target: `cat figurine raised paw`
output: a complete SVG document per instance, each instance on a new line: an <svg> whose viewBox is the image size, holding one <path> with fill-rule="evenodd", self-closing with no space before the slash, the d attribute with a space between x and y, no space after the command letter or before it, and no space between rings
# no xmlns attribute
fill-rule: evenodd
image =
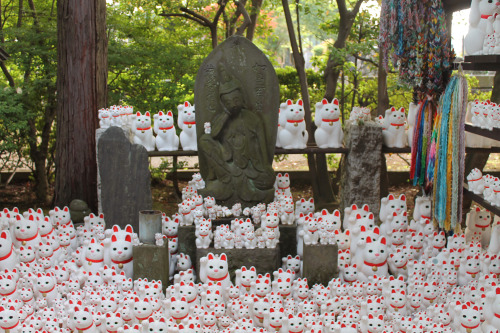
<svg viewBox="0 0 500 333"><path fill-rule="evenodd" d="M316 142L319 148L338 148L342 146L343 134L342 126L340 120L340 111L338 99L334 98L332 102L328 103L328 99L324 99L320 102L316 103L316 108L315 123L317 128L314 134Z"/></svg>
<svg viewBox="0 0 500 333"><path fill-rule="evenodd" d="M181 130L180 137L179 135L181 145L183 150L192 150L197 151L196 121L195 120L195 106L193 106L187 101L182 104L178 105L178 126Z"/></svg>
<svg viewBox="0 0 500 333"><path fill-rule="evenodd" d="M153 135L153 131L151 127L151 120L150 113L146 112L143 116L140 112L137 112L135 118L134 125L135 123L134 139L134 143L141 145L145 147L147 151L154 151L155 147L155 138Z"/></svg>
<svg viewBox="0 0 500 333"><path fill-rule="evenodd" d="M159 113L154 115L154 131L156 134L156 146L158 151L174 151L179 149L179 138L176 133L176 130L174 126L174 118L171 110L166 113L160 111Z"/></svg>
<svg viewBox="0 0 500 333"><path fill-rule="evenodd" d="M303 106L303 101L299 99L295 105L292 100L287 100L286 105L283 105L280 114L282 116L280 125L279 138L280 143L284 149L301 149L306 148L308 139L308 134L304 117L305 114Z"/></svg>
<svg viewBox="0 0 500 333"><path fill-rule="evenodd" d="M405 109L401 107L398 111L395 107L393 107L385 111L385 116L383 126L383 131L382 131L384 143L387 147L394 148L403 148L407 146L407 136L405 128L406 115L405 114Z"/></svg>

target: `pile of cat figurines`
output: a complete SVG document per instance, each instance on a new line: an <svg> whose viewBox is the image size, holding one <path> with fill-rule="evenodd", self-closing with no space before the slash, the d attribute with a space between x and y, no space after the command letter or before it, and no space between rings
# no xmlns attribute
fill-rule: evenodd
<svg viewBox="0 0 500 333"><path fill-rule="evenodd" d="M487 174L483 174L478 168L474 168L466 177L469 190L478 195L482 195L485 200L494 206L500 207L500 178Z"/></svg>
<svg viewBox="0 0 500 333"><path fill-rule="evenodd" d="M271 223L297 224L298 255L283 258L283 266L272 273L258 272L255 267L242 267L235 272L235 281L231 280L228 268L231 250L219 255L211 253L200 259L200 281L196 281L193 263L188 255L178 252L178 230L180 224L190 223L181 212L163 218L162 233L157 236L157 244L162 246L167 239L171 260L172 284L163 292L162 281L132 280L133 268L132 247L140 242L131 227L105 229L104 216L89 215L82 226L74 227L67 207L54 209L46 217L41 210L20 213L17 209L0 211L0 332L57 332L99 333L112 332L135 333L153 332L182 333L243 333L252 332L275 333L376 333L389 332L418 333L422 332L497 333L500 326L500 221L491 222L491 213L475 206L467 216L466 231L447 237L431 224L431 200L426 196L416 198L413 218L409 223L405 195L390 195L381 199L381 208L377 216L365 205L353 205L344 209L343 218L338 210L315 212L314 200L301 199L293 203L288 174L280 174L276 181L276 199L273 203L242 210L240 205L231 208L217 207L211 198L196 199L196 210L202 210L199 225L210 220L209 216L234 216L234 222L224 228L244 238L246 248L256 247L248 236L257 226L264 234L280 230ZM338 243L339 278L331 278L328 284L310 286L302 273L303 244L327 244ZM183 192L187 199L197 195L196 190L203 187L203 180L197 174ZM212 230L199 227L196 245L203 247L203 234Z"/></svg>
<svg viewBox="0 0 500 333"><path fill-rule="evenodd" d="M182 104L178 105L178 119L177 123L178 127L181 131L179 136L177 135L174 120L173 113L170 111L165 112L161 111L154 115L154 125L152 126L150 111L142 115L140 111L134 114L132 106L113 106L99 110L99 122L100 128L108 128L112 126L122 127L124 130L129 131L133 134L133 142L144 146L147 151L154 151L155 147L159 151L175 151L179 150L179 142L183 150L190 150L197 151L195 112L195 107L187 101ZM211 124L204 124L209 128ZM210 130L205 127L205 131Z"/></svg>
<svg viewBox="0 0 500 333"><path fill-rule="evenodd" d="M471 102L469 101L466 116L466 122L473 126L479 127L483 129L491 130L495 128L500 128L500 106L495 103L488 100L482 102L478 100ZM487 148L500 146L499 141L495 140L479 135L465 131L465 141L467 147Z"/></svg>
<svg viewBox="0 0 500 333"><path fill-rule="evenodd" d="M481 55L500 54L500 16L498 15L500 12L500 4L498 1L486 0L472 0L471 2L469 18L469 29L464 41L465 51L467 55Z"/></svg>

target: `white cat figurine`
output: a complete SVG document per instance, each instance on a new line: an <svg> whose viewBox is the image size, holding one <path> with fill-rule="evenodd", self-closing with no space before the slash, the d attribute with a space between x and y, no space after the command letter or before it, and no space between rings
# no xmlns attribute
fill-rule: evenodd
<svg viewBox="0 0 500 333"><path fill-rule="evenodd" d="M195 120L195 106L190 104L191 103L187 101L182 104L178 105L178 126L181 130L180 137L180 143L183 150L192 150L197 151L196 121Z"/></svg>
<svg viewBox="0 0 500 333"><path fill-rule="evenodd" d="M220 281L224 291L230 286L231 282L229 275L228 266L228 260L226 254L222 253L220 256L210 253L205 257L200 258L200 280L205 283L211 282L216 283Z"/></svg>
<svg viewBox="0 0 500 333"><path fill-rule="evenodd" d="M412 101L409 106L408 117L407 122L408 120L408 128L407 132L408 140L408 144L411 149L412 146L413 139L414 133L414 128L416 123L416 119L418 114L419 109L419 105L415 104Z"/></svg>
<svg viewBox="0 0 500 333"><path fill-rule="evenodd" d="M487 30L489 30L488 25L492 25L489 19L498 9L497 2L489 0L472 0L471 2L469 18L469 29L468 33L465 37L464 43L465 49L467 55L478 55L482 53Z"/></svg>
<svg viewBox="0 0 500 333"><path fill-rule="evenodd" d="M344 136L340 119L340 111L338 99L334 98L330 104L327 99L324 99L320 102L316 103L316 108L315 123L317 128L314 134L316 142L319 148L338 148L342 146L343 135Z"/></svg>
<svg viewBox="0 0 500 333"><path fill-rule="evenodd" d="M154 115L154 131L156 134L156 146L158 151L174 151L179 149L179 138L176 133L176 130L174 126L174 119L171 110L166 113L160 111L159 113Z"/></svg>
<svg viewBox="0 0 500 333"><path fill-rule="evenodd" d="M280 143L284 149L302 149L306 147L308 139L308 134L304 117L305 113L302 100L299 99L295 105L292 100L288 100L281 110L282 116L282 121L280 125L279 137Z"/></svg>
<svg viewBox="0 0 500 333"><path fill-rule="evenodd" d="M135 118L134 125L135 123L134 140L135 144L143 145L147 151L154 151L155 147L155 138L153 135L153 130L151 127L151 120L150 113L146 112L143 116L140 112L137 112Z"/></svg>
<svg viewBox="0 0 500 333"><path fill-rule="evenodd" d="M403 148L407 146L407 135L405 129L405 119L406 121L405 109L401 107L398 111L394 106L385 112L384 124L382 133L383 135L384 143L387 147L396 148Z"/></svg>

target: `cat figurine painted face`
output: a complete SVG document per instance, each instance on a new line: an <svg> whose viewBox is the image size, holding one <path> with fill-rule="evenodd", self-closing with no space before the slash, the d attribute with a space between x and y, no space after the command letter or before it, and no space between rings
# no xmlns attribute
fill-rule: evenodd
<svg viewBox="0 0 500 333"><path fill-rule="evenodd" d="M133 278L133 256L132 239L131 234L127 234L124 238L120 237L118 238L116 234L112 234L110 242L104 242L105 247L109 243L109 255L111 263L110 264L115 267L117 273L124 272L127 278Z"/></svg>
<svg viewBox="0 0 500 333"><path fill-rule="evenodd" d="M17 215L15 218L15 222L11 228L13 237L13 243L15 247L26 246L30 246L34 248L38 248L41 239L38 230L38 225L34 219L32 215L25 219L22 215Z"/></svg>
<svg viewBox="0 0 500 333"><path fill-rule="evenodd" d="M220 256L210 253L205 257L200 258L200 280L203 282L221 282L223 290L227 290L231 282L229 277L227 257L223 252Z"/></svg>
<svg viewBox="0 0 500 333"><path fill-rule="evenodd" d="M195 118L195 106L190 104L191 103L187 101L182 104L178 105L178 126L181 130L180 137L180 143L183 150L192 150L197 151L196 125Z"/></svg>
<svg viewBox="0 0 500 333"><path fill-rule="evenodd" d="M385 111L385 116L383 124L383 128L382 135L383 133L384 144L389 147L403 148L407 146L407 136L405 128L406 115L405 114L405 109L401 107L398 111L395 107L393 107Z"/></svg>
<svg viewBox="0 0 500 333"><path fill-rule="evenodd" d="M287 102L283 104L280 111L281 119L279 135L279 141L284 149L301 149L306 147L308 139L308 135L304 118L305 114L302 100L298 100L295 105L292 100L287 100Z"/></svg>
<svg viewBox="0 0 500 333"><path fill-rule="evenodd" d="M148 110L144 115L137 111L134 122L134 143L141 145L148 151L154 151L155 147L155 138L153 135L153 130L151 127L151 118Z"/></svg>
<svg viewBox="0 0 500 333"><path fill-rule="evenodd" d="M320 102L316 103L316 108L315 123L317 128L314 134L316 142L319 148L339 148L342 146L343 134L340 118L340 111L338 99L334 98L330 104L325 98Z"/></svg>
<svg viewBox="0 0 500 333"><path fill-rule="evenodd" d="M154 132L157 134L155 143L158 151L174 151L179 149L179 138L176 133L176 130L174 126L174 119L172 111L165 112L161 111L159 113L154 115Z"/></svg>
<svg viewBox="0 0 500 333"><path fill-rule="evenodd" d="M388 252L386 238L382 236L379 240L374 240L370 237L367 237L365 242L358 245L358 249L353 261L356 263L359 270L358 275L360 281L368 282L368 278L375 275L380 276L387 276L388 274L387 258L389 253Z"/></svg>

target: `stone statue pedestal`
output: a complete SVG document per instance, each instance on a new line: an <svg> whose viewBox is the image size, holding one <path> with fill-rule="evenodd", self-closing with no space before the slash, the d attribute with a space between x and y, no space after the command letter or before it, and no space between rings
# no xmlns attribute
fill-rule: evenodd
<svg viewBox="0 0 500 333"><path fill-rule="evenodd" d="M133 261L134 275L133 279L135 280L139 278L147 278L149 281L154 280L161 280L162 282L163 292L169 284L169 261L168 242L165 242L163 246L158 246L151 244L146 244L133 246Z"/></svg>
<svg viewBox="0 0 500 333"><path fill-rule="evenodd" d="M249 267L254 266L258 274L270 273L272 275L273 271L277 270L281 265L280 249L279 245L275 248L266 248L262 249L258 248L254 249L214 249L216 248L200 249L196 249L196 273L199 280L199 259L209 254L207 253L219 254L225 253L228 258L228 267L231 279L234 283L235 279L235 271L243 266Z"/></svg>
<svg viewBox="0 0 500 333"><path fill-rule="evenodd" d="M336 244L332 245L304 245L303 251L304 253L303 258L303 272L302 277L306 278L310 287L317 283L321 283L326 287L332 278L338 277L338 247Z"/></svg>

